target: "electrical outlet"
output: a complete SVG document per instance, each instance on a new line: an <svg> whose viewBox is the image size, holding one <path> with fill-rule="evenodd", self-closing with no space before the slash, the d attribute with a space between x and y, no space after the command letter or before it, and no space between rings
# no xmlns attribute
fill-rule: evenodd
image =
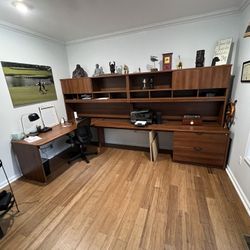
<svg viewBox="0 0 250 250"><path fill-rule="evenodd" d="M240 155L239 160L240 165L242 165L243 159L242 155L241 157Z"/></svg>

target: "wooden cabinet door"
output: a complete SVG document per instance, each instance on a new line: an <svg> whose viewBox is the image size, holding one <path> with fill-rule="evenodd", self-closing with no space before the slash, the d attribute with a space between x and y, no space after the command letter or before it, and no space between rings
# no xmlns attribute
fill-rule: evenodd
<svg viewBox="0 0 250 250"><path fill-rule="evenodd" d="M203 68L200 69L200 80L199 87L200 89L219 88L228 88L229 82L230 81L231 65L224 65L220 66Z"/></svg>
<svg viewBox="0 0 250 250"><path fill-rule="evenodd" d="M91 93L92 91L92 86L91 79L87 77L83 78L71 79L67 79L61 80L61 82L62 90L64 94L69 94L86 93Z"/></svg>
<svg viewBox="0 0 250 250"><path fill-rule="evenodd" d="M66 79L62 79L61 82L62 92L65 94L70 94L71 92L70 86L72 86L67 82L70 80Z"/></svg>
<svg viewBox="0 0 250 250"><path fill-rule="evenodd" d="M228 134L197 133L187 132L174 132L173 145L173 158L175 161L186 162L193 164L199 164L215 166L219 167L224 168L225 160L227 153L227 149L229 137Z"/></svg>
<svg viewBox="0 0 250 250"><path fill-rule="evenodd" d="M199 83L199 70L197 69L187 69L185 70L179 70L173 71L172 82L172 88L175 90L195 89L198 89Z"/></svg>

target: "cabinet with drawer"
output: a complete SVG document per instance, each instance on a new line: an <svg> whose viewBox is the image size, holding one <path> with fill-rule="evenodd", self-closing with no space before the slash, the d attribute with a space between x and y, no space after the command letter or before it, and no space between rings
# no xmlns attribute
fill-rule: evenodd
<svg viewBox="0 0 250 250"><path fill-rule="evenodd" d="M197 164L213 166L217 167L224 168L227 155L228 144L229 140L229 134L225 133L208 133L186 132L174 132L173 145L173 161L186 162L192 164Z"/></svg>

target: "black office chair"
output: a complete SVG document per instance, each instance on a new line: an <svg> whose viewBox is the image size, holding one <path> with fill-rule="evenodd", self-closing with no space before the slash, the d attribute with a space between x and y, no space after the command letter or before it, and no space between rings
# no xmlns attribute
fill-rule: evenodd
<svg viewBox="0 0 250 250"><path fill-rule="evenodd" d="M18 213L19 211L18 205L17 203L13 192L12 187L9 181L8 177L4 168L1 159L0 161L0 168L2 168L4 174L6 179L9 186L10 191L8 191L4 190L0 192L0 220L14 205L15 204ZM4 233L2 228L0 225L0 238L4 237Z"/></svg>
<svg viewBox="0 0 250 250"><path fill-rule="evenodd" d="M89 163L89 161L87 157L89 155L93 155L98 153L96 152L86 152L86 146L91 143L92 134L90 129L91 119L87 117L85 118L80 118L77 122L77 128L75 131L75 135L70 139L70 143L74 145L75 146L79 147L80 151L80 153L71 158L68 162L69 163L79 158L81 158L88 163Z"/></svg>

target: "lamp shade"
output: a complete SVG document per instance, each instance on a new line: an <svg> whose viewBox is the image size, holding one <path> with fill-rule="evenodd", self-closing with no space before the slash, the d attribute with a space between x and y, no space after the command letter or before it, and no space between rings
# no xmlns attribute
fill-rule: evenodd
<svg viewBox="0 0 250 250"><path fill-rule="evenodd" d="M30 121L32 122L38 120L40 118L38 114L36 113L32 113L28 115L29 122Z"/></svg>

